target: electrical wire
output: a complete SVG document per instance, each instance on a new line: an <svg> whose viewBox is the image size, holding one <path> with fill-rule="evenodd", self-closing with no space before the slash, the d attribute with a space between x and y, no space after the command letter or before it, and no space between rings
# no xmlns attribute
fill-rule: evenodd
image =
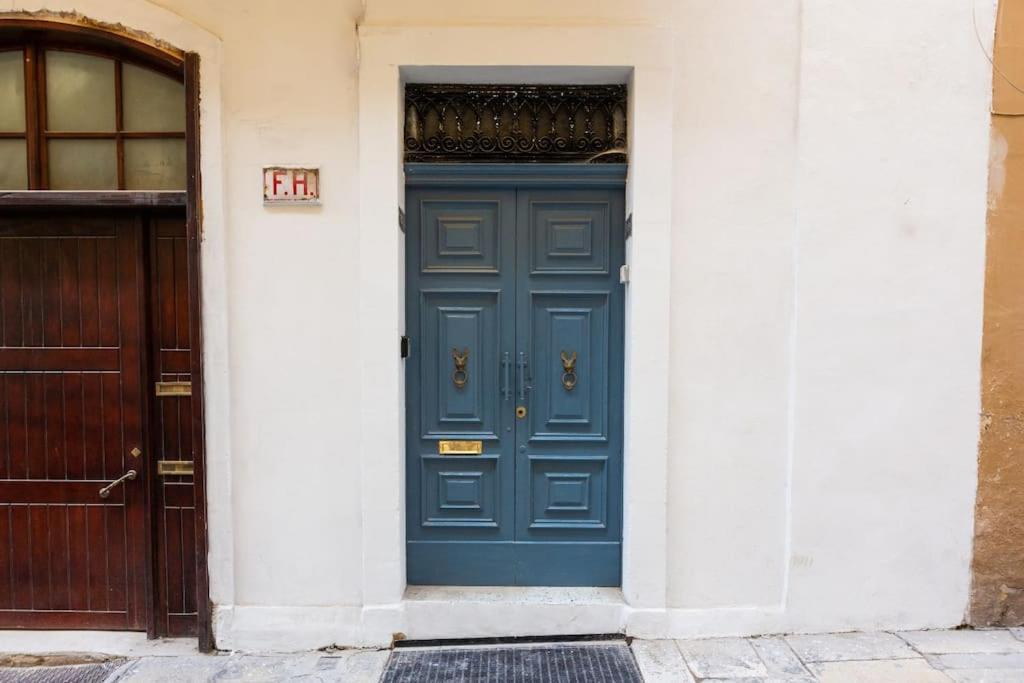
<svg viewBox="0 0 1024 683"><path fill-rule="evenodd" d="M994 72L1001 78L1011 87L1019 93L1024 95L1024 90L1020 87L1006 74L996 65L993 55L988 52L983 41L978 24L976 8L976 0L968 0L971 4L971 9L974 32L980 49L982 53L990 64ZM1024 116L1024 113L1016 113L998 112L993 109L993 114L1004 116Z"/></svg>

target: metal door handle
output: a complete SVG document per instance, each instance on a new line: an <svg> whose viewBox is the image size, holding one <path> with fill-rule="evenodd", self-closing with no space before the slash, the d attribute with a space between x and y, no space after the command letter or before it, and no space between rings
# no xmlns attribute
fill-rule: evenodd
<svg viewBox="0 0 1024 683"><path fill-rule="evenodd" d="M511 364L510 355L508 352L504 352L502 361L503 377L503 384L501 392L502 394L503 400L507 401L511 399L512 394L511 383Z"/></svg>
<svg viewBox="0 0 1024 683"><path fill-rule="evenodd" d="M573 351L570 353L562 350L560 356L563 367L563 372L561 379L563 386L566 391L572 391L577 385L576 365L577 357L577 352Z"/></svg>
<svg viewBox="0 0 1024 683"><path fill-rule="evenodd" d="M526 375L528 366L527 357L525 352L520 352L518 362L519 399L522 402L526 400L526 393L528 388Z"/></svg>
<svg viewBox="0 0 1024 683"><path fill-rule="evenodd" d="M451 376L454 386L458 389L463 389L466 385L468 381L468 374L467 365L469 358L469 348L467 347L460 353L457 348L453 348L451 353L454 365L454 369Z"/></svg>
<svg viewBox="0 0 1024 683"><path fill-rule="evenodd" d="M99 496L102 498L108 498L113 488L127 480L133 480L136 478L137 474L136 470L130 469L125 474L99 490Z"/></svg>

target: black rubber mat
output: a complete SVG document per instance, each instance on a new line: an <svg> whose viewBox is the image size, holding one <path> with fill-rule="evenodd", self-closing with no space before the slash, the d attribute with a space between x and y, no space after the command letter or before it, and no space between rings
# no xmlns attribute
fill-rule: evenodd
<svg viewBox="0 0 1024 683"><path fill-rule="evenodd" d="M529 683L642 683L642 678L629 647L624 643L596 643L586 644L535 645L512 647L470 647L421 650L398 650L392 653L382 678L382 683L439 683L448 681L501 683L506 682Z"/></svg>

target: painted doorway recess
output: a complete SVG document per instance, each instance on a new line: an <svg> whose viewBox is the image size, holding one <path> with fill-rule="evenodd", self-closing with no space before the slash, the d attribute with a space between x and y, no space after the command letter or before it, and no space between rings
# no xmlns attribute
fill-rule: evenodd
<svg viewBox="0 0 1024 683"><path fill-rule="evenodd" d="M619 586L621 581L624 293L618 274L624 259L624 165L479 165L411 164L407 165L406 310L411 349L407 362L407 581L417 585Z"/></svg>

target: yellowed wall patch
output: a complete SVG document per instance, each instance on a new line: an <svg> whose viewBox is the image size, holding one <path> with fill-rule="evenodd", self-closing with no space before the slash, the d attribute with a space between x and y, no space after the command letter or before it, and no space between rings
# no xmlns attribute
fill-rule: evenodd
<svg viewBox="0 0 1024 683"><path fill-rule="evenodd" d="M969 621L978 626L1024 624L1024 295L1024 118L1020 114L1024 113L1024 2L1004 0L1000 3L994 59L994 78L984 330L982 356L982 397L983 415L980 439L972 587Z"/></svg>

